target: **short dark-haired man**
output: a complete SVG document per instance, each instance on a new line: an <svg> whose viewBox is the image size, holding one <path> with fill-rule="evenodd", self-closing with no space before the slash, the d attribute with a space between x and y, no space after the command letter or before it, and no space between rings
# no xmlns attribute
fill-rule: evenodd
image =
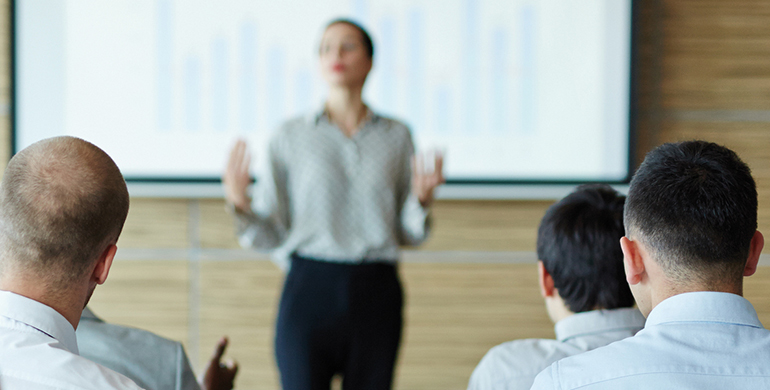
<svg viewBox="0 0 770 390"><path fill-rule="evenodd" d="M539 282L549 315L554 322L557 339L531 339L511 341L492 348L481 361L471 377L468 388L472 390L493 389L529 389L538 373L556 360L602 346L633 335L644 326L644 318L634 306L634 299L624 279L622 253L618 242L624 233L622 216L625 198L607 185L590 185L581 187L548 209L540 224L537 241Z"/></svg>
<svg viewBox="0 0 770 390"><path fill-rule="evenodd" d="M105 282L117 249L116 244L128 212L129 198L125 182L118 168L109 156L97 147L83 140L71 137L58 137L38 142L21 151L10 160L0 184L0 301L0 386L3 390L104 389L139 390L130 379L79 356L75 331L83 309L97 285Z"/></svg>
<svg viewBox="0 0 770 390"><path fill-rule="evenodd" d="M649 153L631 182L624 218L626 235L621 241L627 279L640 309L647 317L645 328L635 336L583 354L558 361L538 375L532 389L721 389L770 389L770 331L763 328L751 303L742 297L744 277L754 274L764 244L763 237L757 230L757 191L748 166L732 151L716 144L699 141L663 145Z"/></svg>

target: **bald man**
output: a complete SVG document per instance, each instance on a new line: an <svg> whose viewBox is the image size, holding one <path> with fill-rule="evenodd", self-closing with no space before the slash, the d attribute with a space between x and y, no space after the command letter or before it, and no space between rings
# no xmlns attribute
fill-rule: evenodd
<svg viewBox="0 0 770 390"><path fill-rule="evenodd" d="M128 378L79 356L75 333L82 311L96 286L105 282L117 249L116 244L128 212L129 198L125 182L118 168L109 156L97 147L83 140L71 137L57 137L38 142L21 151L11 159L0 184L0 323L0 386L3 390L106 389L136 390L140 388Z"/></svg>

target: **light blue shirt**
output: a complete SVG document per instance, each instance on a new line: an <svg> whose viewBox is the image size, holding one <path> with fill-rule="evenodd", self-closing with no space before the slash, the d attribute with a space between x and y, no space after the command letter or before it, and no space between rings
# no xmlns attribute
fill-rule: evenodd
<svg viewBox="0 0 770 390"><path fill-rule="evenodd" d="M644 327L645 319L637 308L620 308L622 309L588 311L574 314L556 323L555 328L556 339L526 339L510 341L494 347L484 356L470 378L467 390L525 390L530 388L537 374L552 363L563 358L585 352L631 336Z"/></svg>
<svg viewBox="0 0 770 390"><path fill-rule="evenodd" d="M658 304L649 315L644 329L634 336L595 350L558 361L538 375L532 389L592 389L674 389L723 390L770 389L770 331L763 328L751 303L739 295L717 292L695 292L673 296Z"/></svg>

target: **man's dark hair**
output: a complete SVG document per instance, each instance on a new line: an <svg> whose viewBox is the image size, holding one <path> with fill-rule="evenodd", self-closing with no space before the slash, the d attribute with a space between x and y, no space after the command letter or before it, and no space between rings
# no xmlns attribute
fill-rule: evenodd
<svg viewBox="0 0 770 390"><path fill-rule="evenodd" d="M575 313L599 309L611 309L634 306L634 298L625 279L623 256L619 241L624 234L623 221L623 210L625 198L607 185L583 185L548 209L545 214L538 229L537 248L538 257L554 281L554 286L569 309Z"/></svg>
<svg viewBox="0 0 770 390"><path fill-rule="evenodd" d="M344 18L338 18L333 20L327 24L325 30L332 26L336 24L346 24L353 27L358 30L361 36L362 43L367 54L370 59L374 57L374 46L371 37L364 27L358 23L350 19Z"/></svg>
<svg viewBox="0 0 770 390"><path fill-rule="evenodd" d="M650 250L652 255L667 275L677 281L722 282L742 278L751 240L757 228L757 190L749 168L733 151L717 144L703 141L688 141L662 145L649 153L631 181L624 219L628 237L642 241Z"/></svg>

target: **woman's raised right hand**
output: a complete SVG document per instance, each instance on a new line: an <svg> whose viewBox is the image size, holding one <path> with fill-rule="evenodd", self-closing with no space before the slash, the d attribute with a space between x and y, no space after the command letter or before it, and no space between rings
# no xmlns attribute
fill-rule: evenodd
<svg viewBox="0 0 770 390"><path fill-rule="evenodd" d="M241 211L246 212L250 210L251 199L248 193L248 188L251 183L251 179L249 170L251 161L251 156L244 140L239 139L230 152L226 168L222 178L226 201L230 203L237 209Z"/></svg>

